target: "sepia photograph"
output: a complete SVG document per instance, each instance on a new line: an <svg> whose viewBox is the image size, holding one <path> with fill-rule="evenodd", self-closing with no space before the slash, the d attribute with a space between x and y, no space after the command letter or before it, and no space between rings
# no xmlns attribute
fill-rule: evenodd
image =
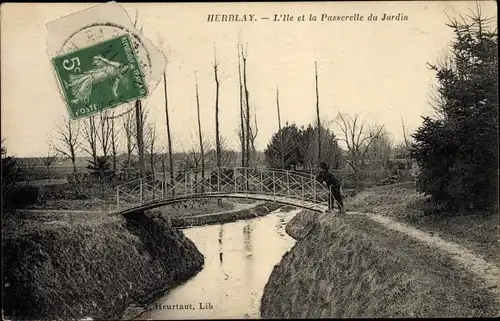
<svg viewBox="0 0 500 321"><path fill-rule="evenodd" d="M497 3L493 1L439 1L197 2L1 3L1 121L2 316L4 320L134 320L352 318L458 318L500 317L499 144Z"/></svg>

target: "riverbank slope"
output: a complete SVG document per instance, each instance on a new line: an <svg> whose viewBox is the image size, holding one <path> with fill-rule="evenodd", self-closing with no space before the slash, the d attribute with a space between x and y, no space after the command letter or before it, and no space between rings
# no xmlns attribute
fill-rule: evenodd
<svg viewBox="0 0 500 321"><path fill-rule="evenodd" d="M469 271L459 265L448 255L397 231L391 230L361 214L351 214L336 216L329 214L316 214L305 211L298 214L287 226L287 232L298 240L293 249L285 255L280 263L275 267L265 288L260 310L262 318L389 317L456 317L493 316L497 314L498 304L493 293Z"/></svg>
<svg viewBox="0 0 500 321"><path fill-rule="evenodd" d="M16 213L16 217L3 217L3 234L2 238L4 281L3 297L4 315L12 319L78 319L88 317L95 319L117 319L128 306L148 299L159 292L172 287L193 276L203 267L204 259L193 243L174 227L163 215L148 212L142 215L131 216L127 218L95 214L81 215L71 214L39 213L35 215Z"/></svg>

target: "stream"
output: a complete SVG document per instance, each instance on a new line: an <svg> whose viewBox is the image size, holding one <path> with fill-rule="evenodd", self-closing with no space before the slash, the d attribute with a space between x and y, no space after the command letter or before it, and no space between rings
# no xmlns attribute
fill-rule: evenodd
<svg viewBox="0 0 500 321"><path fill-rule="evenodd" d="M291 218L301 210L282 212L278 210L262 217L229 223L189 228L183 229L184 234L193 241L199 250L205 257L205 265L199 273L185 283L177 287L155 302L135 320L173 319L260 318L260 301L265 286L274 266L280 262L284 254L293 247L296 241L285 232L285 226Z"/></svg>

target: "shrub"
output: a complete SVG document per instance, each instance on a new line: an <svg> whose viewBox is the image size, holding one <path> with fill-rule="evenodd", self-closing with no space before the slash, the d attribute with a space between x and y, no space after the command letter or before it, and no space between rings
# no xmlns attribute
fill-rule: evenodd
<svg viewBox="0 0 500 321"><path fill-rule="evenodd" d="M417 188L429 196L438 208L446 209L449 214L462 210L494 208L498 202L498 128L497 35L496 31L489 31L486 25L486 20L478 14L469 22L459 23L455 21L448 25L454 30L456 38L452 45L451 58L437 66L430 66L436 71L438 83L438 99L435 109L441 118L435 119L425 117L422 125L413 136L416 140L409 152L416 161L419 169L417 180Z"/></svg>
<svg viewBox="0 0 500 321"><path fill-rule="evenodd" d="M36 186L24 185L15 186L11 189L5 193L4 202L5 207L23 207L36 204L40 197L40 190Z"/></svg>

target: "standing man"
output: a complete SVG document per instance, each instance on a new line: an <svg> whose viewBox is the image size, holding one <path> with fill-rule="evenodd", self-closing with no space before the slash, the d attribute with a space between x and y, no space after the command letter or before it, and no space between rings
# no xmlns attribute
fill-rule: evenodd
<svg viewBox="0 0 500 321"><path fill-rule="evenodd" d="M330 190L329 200L328 204L329 206L329 210L333 210L334 206L334 201L336 202L339 208L340 213L345 213L344 209L342 197L340 189L341 185L340 181L330 172L328 166L325 162L321 162L319 165L320 172L316 178L320 183L327 185Z"/></svg>

